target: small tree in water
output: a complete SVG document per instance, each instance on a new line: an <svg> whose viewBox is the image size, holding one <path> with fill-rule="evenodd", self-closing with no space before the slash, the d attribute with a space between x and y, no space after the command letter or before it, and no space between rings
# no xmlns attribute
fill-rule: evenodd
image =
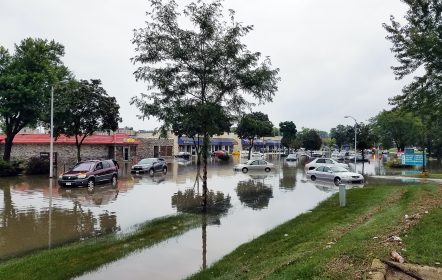
<svg viewBox="0 0 442 280"><path fill-rule="evenodd" d="M260 103L271 101L277 89L278 69L272 69L268 58L260 62L261 53L251 53L240 40L252 30L252 26L244 26L234 20L234 12L230 10L229 22L223 21L223 9L220 1L205 3L201 1L187 5L180 15L176 1L150 0L151 10L147 15L146 27L135 31L133 43L136 47L137 54L131 61L143 64L134 73L137 80L148 82L148 93L132 99L131 104L135 104L142 112L143 117L154 116L162 122L162 130L170 129L176 120L175 116L191 105L200 113L198 119L193 119L203 140L202 150L203 170L203 210L207 205L207 162L210 137L220 132L219 116L227 117L241 112L254 104L247 101L243 94L249 94ZM181 15L187 18L190 24L180 20ZM222 131L230 131L226 127Z"/></svg>

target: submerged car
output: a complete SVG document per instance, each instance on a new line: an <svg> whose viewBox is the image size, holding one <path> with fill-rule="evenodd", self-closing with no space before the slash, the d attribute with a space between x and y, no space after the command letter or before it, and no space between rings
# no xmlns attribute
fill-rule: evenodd
<svg viewBox="0 0 442 280"><path fill-rule="evenodd" d="M249 160L245 163L236 165L234 168L235 171L241 171L245 173L249 171L250 170L255 170L269 172L274 168L273 164L261 159L256 159L254 160Z"/></svg>
<svg viewBox="0 0 442 280"><path fill-rule="evenodd" d="M339 163L339 162L331 158L317 158L305 165L305 168L309 170L312 170L320 166L337 166L342 167L347 169L349 168L348 164L343 163Z"/></svg>
<svg viewBox="0 0 442 280"><path fill-rule="evenodd" d="M344 183L353 183L360 184L364 182L364 177L360 174L348 171L348 170L342 167L336 166L321 166L312 170L308 170L306 174L312 181L319 180L326 180L333 181L337 185Z"/></svg>
<svg viewBox="0 0 442 280"><path fill-rule="evenodd" d="M286 157L286 161L297 161L298 157L297 159L297 154L290 154Z"/></svg>
<svg viewBox="0 0 442 280"><path fill-rule="evenodd" d="M95 185L97 183L109 181L115 185L117 181L118 177L118 164L113 160L90 160L77 163L72 169L59 176L58 180L58 184L63 187L66 186L87 186L92 189Z"/></svg>
<svg viewBox="0 0 442 280"><path fill-rule="evenodd" d="M147 158L140 160L137 164L132 166L131 171L133 173L144 173L148 172L150 176L153 176L155 172L158 172L167 173L167 164L164 159L160 158Z"/></svg>

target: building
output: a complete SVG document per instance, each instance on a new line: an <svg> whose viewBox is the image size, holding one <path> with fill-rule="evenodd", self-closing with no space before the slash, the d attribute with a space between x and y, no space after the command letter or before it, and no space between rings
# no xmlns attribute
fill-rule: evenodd
<svg viewBox="0 0 442 280"><path fill-rule="evenodd" d="M113 135L94 135L86 137L81 147L81 156L82 160L93 159L104 159L111 158L123 163L133 163L138 161L137 148L140 142L126 134L115 134ZM25 160L35 156L47 156L50 148L50 134L17 134L14 139L11 155L11 159L16 160ZM70 164L77 162L77 150L75 137L67 137L63 135L54 140L55 163ZM6 136L0 134L0 155L3 156L4 150L4 143Z"/></svg>

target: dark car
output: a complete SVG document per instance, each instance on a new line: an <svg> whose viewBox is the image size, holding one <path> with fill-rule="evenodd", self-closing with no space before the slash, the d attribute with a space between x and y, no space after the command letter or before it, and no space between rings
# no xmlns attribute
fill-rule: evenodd
<svg viewBox="0 0 442 280"><path fill-rule="evenodd" d="M112 184L116 184L118 177L118 164L113 160L90 160L77 163L72 169L66 172L59 177L58 182L61 187L68 186L87 186L93 188L97 182L98 183L110 181Z"/></svg>
<svg viewBox="0 0 442 280"><path fill-rule="evenodd" d="M165 174L167 173L167 164L164 159L160 158L146 158L141 160L137 163L138 164L132 166L131 171L133 173L143 173L148 172L150 176L153 176L155 172L161 172Z"/></svg>

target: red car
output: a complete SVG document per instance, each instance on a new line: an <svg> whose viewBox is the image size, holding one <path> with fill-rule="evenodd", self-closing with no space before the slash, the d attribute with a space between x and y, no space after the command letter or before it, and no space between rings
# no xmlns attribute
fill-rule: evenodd
<svg viewBox="0 0 442 280"><path fill-rule="evenodd" d="M228 155L228 152L224 150L217 150L219 151L215 151L212 153L212 157L213 156Z"/></svg>

